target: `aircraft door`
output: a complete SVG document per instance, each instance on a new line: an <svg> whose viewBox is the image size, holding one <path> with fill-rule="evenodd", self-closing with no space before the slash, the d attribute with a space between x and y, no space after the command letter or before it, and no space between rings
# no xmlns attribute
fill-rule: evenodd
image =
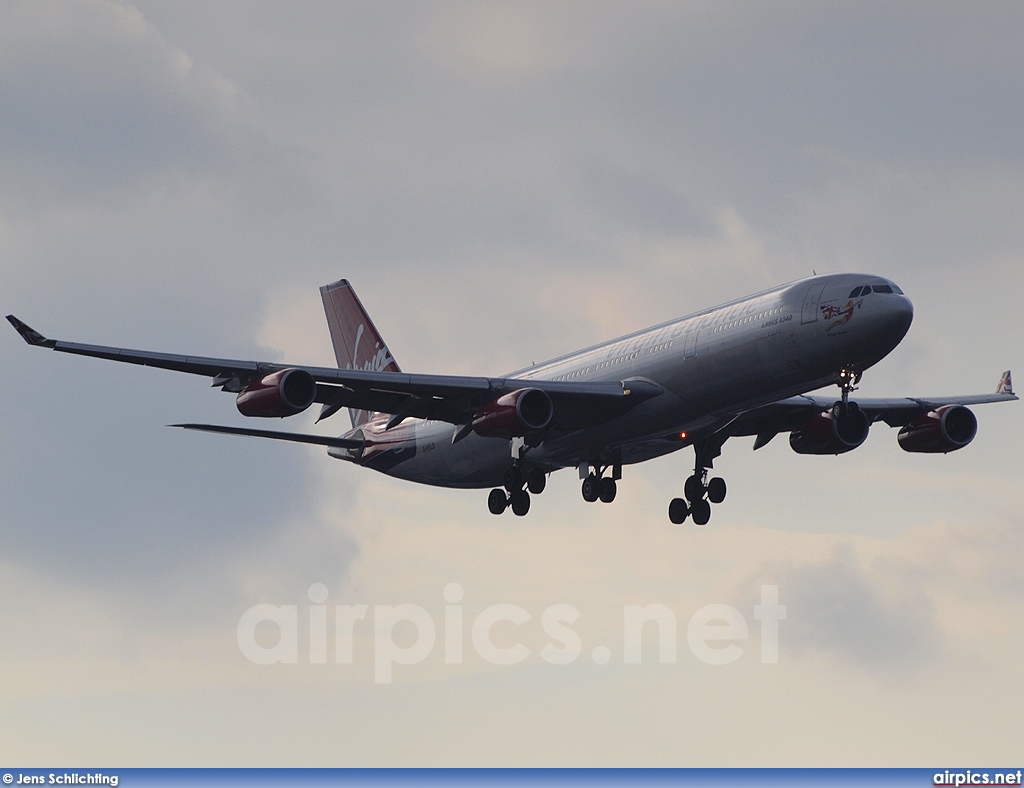
<svg viewBox="0 0 1024 788"><path fill-rule="evenodd" d="M685 335L684 342L684 358L691 358L695 356L697 351L697 341L699 330L699 322L695 321Z"/></svg>
<svg viewBox="0 0 1024 788"><path fill-rule="evenodd" d="M810 285L807 290L803 300L801 319L801 323L804 324L817 321L819 312L818 305L821 295L827 283L827 279L826 281L815 282Z"/></svg>

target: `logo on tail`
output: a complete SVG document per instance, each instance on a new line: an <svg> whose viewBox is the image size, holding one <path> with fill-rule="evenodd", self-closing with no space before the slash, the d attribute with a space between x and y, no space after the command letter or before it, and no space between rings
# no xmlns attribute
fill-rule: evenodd
<svg viewBox="0 0 1024 788"><path fill-rule="evenodd" d="M365 323L360 323L356 333L351 361L345 368L352 369L361 369L374 372L391 371L399 371L395 362L386 345L382 346L380 342L375 342L374 351L360 366L359 361L359 349L360 341L365 330ZM395 370L386 370L390 364L395 364Z"/></svg>
<svg viewBox="0 0 1024 788"><path fill-rule="evenodd" d="M351 369L375 372L401 372L398 365L348 281L341 280L320 288L326 316L338 367L342 369ZM359 427L371 418L371 412L349 408L353 427Z"/></svg>

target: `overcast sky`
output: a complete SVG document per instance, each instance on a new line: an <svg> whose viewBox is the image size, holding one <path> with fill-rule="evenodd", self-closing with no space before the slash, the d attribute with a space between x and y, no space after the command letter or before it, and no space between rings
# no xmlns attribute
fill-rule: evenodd
<svg viewBox="0 0 1024 788"><path fill-rule="evenodd" d="M0 306L53 338L207 355L333 364L317 286L348 277L405 371L493 375L815 272L866 271L894 279L916 304L915 324L901 346L863 377L864 396L985 393L1021 362L1020 294L1024 288L1024 6L1019 3L535 3L139 2L0 2ZM525 519L487 514L485 492L422 488L332 460L317 448L167 430L176 421L243 424L232 400L199 378L44 352L3 328L0 358L0 752L25 765L863 765L1008 764L1024 750L1018 713L1024 700L1024 509L1020 494L1021 406L979 406L976 442L951 456L906 455L883 423L859 450L841 457L797 457L782 438L753 454L749 438L730 441L716 467L730 489L708 528L670 526L665 511L693 466L691 451L626 469L613 506L584 504L575 472L556 473ZM324 583L328 606L418 604L443 623L446 584L461 584L466 622L493 603L520 604L532 621L495 628L495 641L532 650L524 663L498 667L473 656L446 666L441 645L420 665L396 666L392 685L375 684L372 628L358 629L353 665L308 665L307 588ZM239 617L258 603L299 606L299 665L253 665L235 642ZM743 656L731 665L706 665L687 648L687 621L707 604L733 605L751 625ZM661 665L652 631L640 665L623 664L623 606L665 604L679 620L678 661ZM556 603L578 608L582 655L569 666L544 662L541 613ZM762 664L755 611L763 585L777 585L788 617L780 626L778 665ZM285 428L338 434L348 426L344 413L314 427L312 411ZM611 652L607 666L591 659L597 645Z"/></svg>

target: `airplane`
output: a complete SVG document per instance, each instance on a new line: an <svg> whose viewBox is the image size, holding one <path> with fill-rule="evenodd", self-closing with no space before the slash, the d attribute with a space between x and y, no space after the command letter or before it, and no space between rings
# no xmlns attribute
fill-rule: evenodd
<svg viewBox="0 0 1024 788"><path fill-rule="evenodd" d="M810 276L495 378L403 373L347 279L320 288L338 368L177 355L48 339L11 315L6 317L30 345L76 354L208 376L213 386L236 395L236 408L246 417L290 417L320 403L319 423L347 407L353 426L339 437L195 423L169 425L194 430L265 438L326 446L328 455L405 480L441 487L491 489L487 501L490 513L528 514L532 495L543 493L549 473L565 468L578 468L585 502L613 502L624 467L693 446L694 470L667 509L671 523L705 525L726 495L726 481L708 475L728 438L755 435L753 449L760 449L780 433L788 433L791 448L799 454L838 455L860 447L875 421L899 428L898 445L907 452L946 453L966 447L976 436L978 421L968 405L1016 400L1009 370L1003 374L995 394L920 398L851 398L864 372L892 352L908 332L913 318L913 304L893 281L873 274L846 273ZM831 385L840 387L838 399L807 393Z"/></svg>

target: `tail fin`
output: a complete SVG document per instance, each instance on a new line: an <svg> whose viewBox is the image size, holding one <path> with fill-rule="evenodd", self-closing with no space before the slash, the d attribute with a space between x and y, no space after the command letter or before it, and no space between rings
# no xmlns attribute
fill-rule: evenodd
<svg viewBox="0 0 1024 788"><path fill-rule="evenodd" d="M996 391L996 394L1013 394L1012 378L1010 370L1004 372Z"/></svg>
<svg viewBox="0 0 1024 788"><path fill-rule="evenodd" d="M343 279L320 288L329 329L338 367L344 369L359 369L382 372L400 372L399 367L348 281ZM353 427L360 426L370 419L370 412L349 408Z"/></svg>

